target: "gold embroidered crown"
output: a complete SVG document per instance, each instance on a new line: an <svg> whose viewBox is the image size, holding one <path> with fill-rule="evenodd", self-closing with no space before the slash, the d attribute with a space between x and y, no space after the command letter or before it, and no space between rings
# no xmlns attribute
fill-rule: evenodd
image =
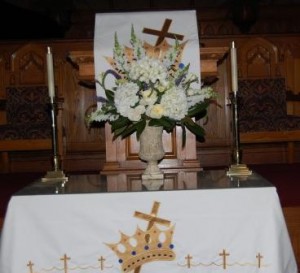
<svg viewBox="0 0 300 273"><path fill-rule="evenodd" d="M121 232L121 238L119 242L115 244L105 244L112 249L119 258L119 262L121 265L123 272L129 272L142 265L143 264L154 261L169 261L174 260L176 255L173 250L174 246L172 243L172 239L174 230L174 226L173 226L166 230L161 230L154 224L148 231L144 231L138 227L134 235L132 236L128 236Z"/></svg>

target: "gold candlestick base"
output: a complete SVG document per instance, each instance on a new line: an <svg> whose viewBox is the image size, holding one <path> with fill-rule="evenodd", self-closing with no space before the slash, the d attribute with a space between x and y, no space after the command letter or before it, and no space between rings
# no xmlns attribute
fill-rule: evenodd
<svg viewBox="0 0 300 273"><path fill-rule="evenodd" d="M66 177L62 170L57 170L55 171L48 171L46 175L41 179L42 182L53 183L65 181L68 181L68 177Z"/></svg>
<svg viewBox="0 0 300 273"><path fill-rule="evenodd" d="M227 175L230 176L248 176L252 174L252 171L246 166L248 165L242 164L232 164L227 172Z"/></svg>

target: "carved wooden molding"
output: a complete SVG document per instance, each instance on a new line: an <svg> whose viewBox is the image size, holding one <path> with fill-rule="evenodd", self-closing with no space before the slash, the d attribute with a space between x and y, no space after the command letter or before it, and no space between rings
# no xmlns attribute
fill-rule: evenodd
<svg viewBox="0 0 300 273"><path fill-rule="evenodd" d="M228 47L211 47L207 48L205 47L200 48L201 70L201 74L202 78L209 76L217 76L217 70L218 62L222 60L225 56L228 51ZM68 57L71 62L78 70L79 75L79 80L95 80L94 59L94 55L92 51L71 51L68 56Z"/></svg>
<svg viewBox="0 0 300 273"><path fill-rule="evenodd" d="M254 38L245 43L239 50L239 63L240 71L239 78L271 78L280 76L280 72L278 58L278 50L276 46L268 40L261 38Z"/></svg>

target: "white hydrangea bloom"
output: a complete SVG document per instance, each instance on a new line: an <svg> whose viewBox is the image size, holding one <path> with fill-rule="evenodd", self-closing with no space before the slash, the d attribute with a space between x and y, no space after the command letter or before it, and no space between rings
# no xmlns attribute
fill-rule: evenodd
<svg viewBox="0 0 300 273"><path fill-rule="evenodd" d="M203 87L202 86L201 91L204 95L207 98L205 99L211 98L215 98L216 96L216 94L211 86L205 86L207 87Z"/></svg>
<svg viewBox="0 0 300 273"><path fill-rule="evenodd" d="M159 91L157 92L162 93L171 88L173 87L171 86L175 86L175 81L174 83L173 79L168 79L170 80L167 80L160 82L155 85L155 88Z"/></svg>
<svg viewBox="0 0 300 273"><path fill-rule="evenodd" d="M128 111L128 116L129 120L137 122L138 121L141 119L142 114L144 114L146 110L145 107L146 106L140 105L136 106L138 107L133 108L129 108Z"/></svg>
<svg viewBox="0 0 300 273"><path fill-rule="evenodd" d="M188 106L189 108L197 104L198 103L203 102L205 100L205 96L202 94L197 94L199 95L195 95L188 97L187 96L187 100Z"/></svg>
<svg viewBox="0 0 300 273"><path fill-rule="evenodd" d="M187 96L193 96L199 94L199 91L201 90L193 88L189 88L187 91Z"/></svg>
<svg viewBox="0 0 300 273"><path fill-rule="evenodd" d="M161 82L165 82L166 77L167 79L168 72L165 66L157 59L150 58L146 56L146 57L133 63L129 71L129 77L134 80L139 80L137 81L148 83L146 84L152 83L156 83L157 81Z"/></svg>
<svg viewBox="0 0 300 273"><path fill-rule="evenodd" d="M133 107L138 103L139 99L138 94L139 88L137 84L130 82L125 83L125 84L118 86L116 91L115 92L114 102L117 110L122 116L127 117L130 110Z"/></svg>
<svg viewBox="0 0 300 273"><path fill-rule="evenodd" d="M100 109L91 113L89 119L92 121L98 122L107 121L114 121L120 117L118 115L114 115L110 113L105 113Z"/></svg>
<svg viewBox="0 0 300 273"><path fill-rule="evenodd" d="M185 117L188 111L187 99L185 93L185 92L182 88L174 86L174 87L168 90L164 93L164 95L161 100L161 104L165 111L164 116L166 116L172 119L176 120L180 120Z"/></svg>
<svg viewBox="0 0 300 273"><path fill-rule="evenodd" d="M192 88L187 91L188 95L187 99L188 105L189 108L193 106L198 103L204 102L206 99L210 99L215 96L214 95L213 89L210 87L205 87L200 90L198 89L192 89Z"/></svg>

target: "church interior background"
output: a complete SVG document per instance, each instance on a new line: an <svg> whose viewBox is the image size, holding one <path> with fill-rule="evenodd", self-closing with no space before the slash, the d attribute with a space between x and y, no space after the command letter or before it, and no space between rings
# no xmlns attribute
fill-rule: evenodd
<svg viewBox="0 0 300 273"><path fill-rule="evenodd" d="M197 14L200 45L203 50L202 60L213 60L216 66L203 77L219 94L218 103L222 107L212 107L209 111L208 123L204 124L206 132L206 141L196 143L196 153L200 166L204 168L216 168L229 166L232 160L232 130L230 100L230 59L227 54L233 40L236 44L238 55L238 77L244 87L249 85L254 88L274 91L273 86L280 88L276 92L286 114L300 117L300 23L299 18L300 0L212 0L208 1L186 0L171 1L167 0L102 0L66 0L62 1L6 0L0 2L1 17L0 40L0 134L9 121L10 116L7 112L8 100L7 90L28 89L38 94L47 93L46 49L49 45L53 49L54 62L55 84L57 95L57 119L59 156L63 170L68 173L75 172L99 172L104 168L106 147L104 128L88 129L84 116L96 106L94 76L89 72L93 64L93 42L95 13L167 10L196 10ZM245 164L300 164L300 128L275 133L271 130L246 132L241 132L242 159ZM52 144L50 135L33 141L19 140L12 142L0 139L0 173L45 172L52 168ZM300 246L299 219L299 204L285 210L296 256L299 264ZM245 116L248 121L253 117ZM246 123L245 127L253 125Z"/></svg>

